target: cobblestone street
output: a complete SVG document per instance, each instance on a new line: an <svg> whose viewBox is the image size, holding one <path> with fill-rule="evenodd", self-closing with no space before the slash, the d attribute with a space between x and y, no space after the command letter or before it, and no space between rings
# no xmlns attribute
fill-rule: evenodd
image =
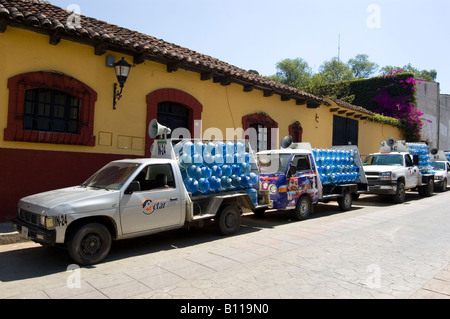
<svg viewBox="0 0 450 319"><path fill-rule="evenodd" d="M409 193L406 204L392 205L387 198L364 195L351 212L340 213L335 203L319 205L311 219L303 222L291 222L289 213L267 213L263 220L249 214L244 217L241 231L236 236L224 237L216 235L213 225L191 231L177 231L115 243L109 257L101 264L80 269L73 265L65 250L47 248L28 242L0 246L0 298L164 298L214 298L231 299L362 298L367 299L394 298L450 298L450 216L449 212L450 192L423 199Z"/></svg>

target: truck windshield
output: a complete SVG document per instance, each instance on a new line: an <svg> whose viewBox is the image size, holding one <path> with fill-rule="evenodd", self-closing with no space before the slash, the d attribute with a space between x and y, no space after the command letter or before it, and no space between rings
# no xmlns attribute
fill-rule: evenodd
<svg viewBox="0 0 450 319"><path fill-rule="evenodd" d="M403 166L403 156L399 154L378 154L374 155L369 155L366 159L363 165L367 166L372 165L386 165Z"/></svg>
<svg viewBox="0 0 450 319"><path fill-rule="evenodd" d="M260 169L261 174L285 174L292 154L258 154L257 156Z"/></svg>
<svg viewBox="0 0 450 319"><path fill-rule="evenodd" d="M443 171L446 170L446 163L444 162L431 162L431 167L432 165L433 169L439 171L439 170Z"/></svg>
<svg viewBox="0 0 450 319"><path fill-rule="evenodd" d="M110 190L116 190L120 189L127 180L139 166L139 164L133 163L111 163L106 166L90 177L87 181L81 185L85 187L89 187L100 188Z"/></svg>

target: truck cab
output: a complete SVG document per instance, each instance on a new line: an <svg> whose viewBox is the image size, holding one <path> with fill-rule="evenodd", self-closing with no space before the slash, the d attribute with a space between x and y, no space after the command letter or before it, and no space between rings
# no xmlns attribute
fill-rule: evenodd
<svg viewBox="0 0 450 319"><path fill-rule="evenodd" d="M135 237L184 226L186 213L189 209L189 199L184 189L181 175L177 170L177 162L172 160L149 159L116 160L106 165L81 185L42 193L22 198L18 204L18 214L14 222L16 229L25 237L44 245L67 245L72 258L81 264L96 263L108 254L112 240Z"/></svg>
<svg viewBox="0 0 450 319"><path fill-rule="evenodd" d="M258 153L257 156L260 169L260 187L262 191L269 191L272 205L271 209L282 210L289 209L296 210L295 217L300 220L308 217L312 210L312 205L318 202L321 191L320 182L313 157L312 152L304 150L278 150L274 151L266 151ZM298 202L302 203L298 207Z"/></svg>
<svg viewBox="0 0 450 319"><path fill-rule="evenodd" d="M442 151L435 149L433 149L431 153L431 165L435 174L434 173L434 177L435 189L441 192L446 192L450 181L450 163L447 158L446 154Z"/></svg>
<svg viewBox="0 0 450 319"><path fill-rule="evenodd" d="M364 162L364 170L369 183L369 192L374 191L393 195L397 190L399 180L404 184L404 189L411 189L417 187L420 173L418 167L414 163L410 154L405 152L389 152L387 153L377 153L368 155Z"/></svg>
<svg viewBox="0 0 450 319"><path fill-rule="evenodd" d="M306 220L313 211L313 205L322 202L337 201L341 210L346 211L351 209L353 198L367 190L367 184L358 151L356 146L346 146L336 147L334 151L338 155L338 148L342 151L351 149L354 156L349 163L355 169L363 174L356 173L351 179L344 180L344 165L338 165L341 171L335 174L328 166L328 171L321 173L331 183L323 184L319 170L323 167L318 165L314 150L309 143L294 143L287 137L282 141L283 149L278 150L264 151L257 153L257 160L260 171L260 191L270 193L271 208L277 210L293 210L295 220ZM335 175L343 178L337 179Z"/></svg>
<svg viewBox="0 0 450 319"><path fill-rule="evenodd" d="M434 186L433 175L422 173L419 167L419 155L412 155L406 141L396 141L393 139L389 139L381 143L380 152L371 154L367 156L363 164L363 168L368 180L368 193L380 195L391 195L394 203L403 203L406 198L406 190L418 189L420 196L432 196Z"/></svg>

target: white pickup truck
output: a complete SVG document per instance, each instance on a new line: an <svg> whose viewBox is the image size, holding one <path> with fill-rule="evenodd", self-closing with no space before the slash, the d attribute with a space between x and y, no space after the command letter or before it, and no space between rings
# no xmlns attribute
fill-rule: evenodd
<svg viewBox="0 0 450 319"><path fill-rule="evenodd" d="M434 177L435 189L441 192L445 192L450 182L450 162L448 161L445 153L434 148L431 153L431 165L435 173Z"/></svg>
<svg viewBox="0 0 450 319"><path fill-rule="evenodd" d="M113 240L118 240L142 236L173 229L181 228L207 220L214 220L221 234L232 234L240 228L242 213L253 210L257 204L242 188L228 191L196 194L188 193L183 175L171 140L155 140L152 151L152 158L113 161L102 168L81 185L42 193L23 198L18 202L17 215L13 222L17 231L27 238L44 245L52 246L59 245L67 247L70 255L78 264L85 265L98 263L108 255Z"/></svg>
<svg viewBox="0 0 450 319"><path fill-rule="evenodd" d="M224 234L230 234L239 230L241 215L244 209L250 210L254 207L247 194L237 192L229 194L199 196L194 198L187 192L176 160L162 159L134 159L113 161L101 169L81 185L42 193L21 199L18 204L18 213L14 223L17 231L27 238L44 245L66 245L70 255L78 264L85 265L98 263L108 255L113 240L143 236L167 230L185 227L201 220L214 219L220 232Z"/></svg>
<svg viewBox="0 0 450 319"><path fill-rule="evenodd" d="M407 144L403 141L396 141L390 138L386 142L382 142L379 153L370 154L366 158L363 167L365 173L368 181L368 193L384 195L382 194L392 195L393 203L404 203L407 190L417 189L421 196L429 197L433 195L434 185L434 176L431 174L422 174L418 166L420 158L416 155L411 155Z"/></svg>

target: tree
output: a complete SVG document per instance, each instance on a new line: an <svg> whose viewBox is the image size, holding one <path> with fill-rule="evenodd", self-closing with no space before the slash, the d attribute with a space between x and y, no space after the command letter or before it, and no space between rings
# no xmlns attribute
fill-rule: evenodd
<svg viewBox="0 0 450 319"><path fill-rule="evenodd" d="M269 78L291 86L297 88L309 85L312 75L312 70L309 66L307 62L300 58L294 59L285 59L277 63L277 73Z"/></svg>
<svg viewBox="0 0 450 319"><path fill-rule="evenodd" d="M323 75L326 82L331 83L353 80L354 76L352 71L348 65L342 62L336 57L335 57L328 61L324 62L319 69L319 73Z"/></svg>
<svg viewBox="0 0 450 319"><path fill-rule="evenodd" d="M368 78L375 74L379 67L376 63L371 62L368 60L369 56L365 54L359 54L354 58L349 60L347 64L349 64L348 65L352 71L355 78L359 79L364 78Z"/></svg>
<svg viewBox="0 0 450 319"><path fill-rule="evenodd" d="M381 69L381 73L384 74L388 74L395 71L400 70L402 71L400 72L409 72L414 73L416 79L423 79L424 81L435 82L437 78L437 71L433 69L431 70L420 70L414 67L409 63L410 64L403 66L405 67L390 66L386 66Z"/></svg>

